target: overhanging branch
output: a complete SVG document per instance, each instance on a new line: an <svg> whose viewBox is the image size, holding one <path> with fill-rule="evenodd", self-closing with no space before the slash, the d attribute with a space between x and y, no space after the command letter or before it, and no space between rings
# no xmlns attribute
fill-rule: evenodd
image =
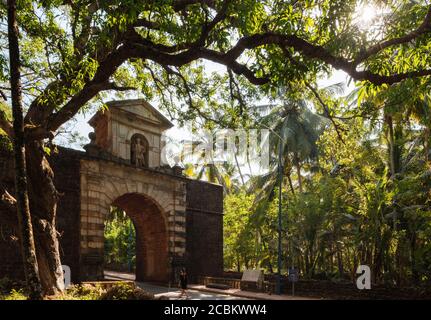
<svg viewBox="0 0 431 320"><path fill-rule="evenodd" d="M287 47L306 58L320 61L333 67L344 71L357 81L368 81L376 85L386 84L390 85L411 78L422 77L431 75L431 69L412 70L407 72L384 75L368 70L358 70L358 66L366 59L391 46L398 45L409 42L431 31L431 5L421 25L415 30L403 36L385 41L364 50L353 60L335 55L323 46L316 45L295 35L289 35L272 32L268 32L241 37L227 52L221 52L207 46L210 33L214 31L216 25L226 19L226 13L230 0L223 1L220 6L215 7L215 2L211 0L178 0L173 3L175 10L184 11L188 5L201 4L218 11L213 20L203 25L201 35L196 42L168 45L160 43L154 43L150 38L145 38L132 28L140 25L150 28L156 28L148 21L141 20L137 22L116 38L119 43L112 52L103 56L103 61L99 61L99 67L93 79L89 79L80 91L68 100L46 108L41 118L31 122L28 116L27 121L33 125L29 131L38 132L37 137L46 137L75 115L81 107L102 90L128 90L133 88L123 88L109 82L110 78L121 64L125 61L132 58L148 59L164 67L174 66L181 67L199 59L203 59L224 65L234 73L246 77L252 84L259 85L267 84L270 80L269 76L257 77L255 71L245 64L237 61L246 50L251 50L264 46L274 45L283 49L287 60L293 58L285 53ZM53 111L60 104L64 105L57 112Z"/></svg>
<svg viewBox="0 0 431 320"><path fill-rule="evenodd" d="M114 82L108 82L103 88L102 90L107 90L122 91L137 90L137 88L130 86L121 86L117 84Z"/></svg>

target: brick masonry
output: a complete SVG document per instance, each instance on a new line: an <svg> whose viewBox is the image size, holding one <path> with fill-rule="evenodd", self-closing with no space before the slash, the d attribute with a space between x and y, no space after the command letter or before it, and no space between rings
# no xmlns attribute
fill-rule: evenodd
<svg viewBox="0 0 431 320"><path fill-rule="evenodd" d="M71 150L66 149L62 149L61 154L53 157L50 162L55 174L55 184L61 195L57 211L57 228L60 235L60 251L62 264L68 265L71 269L72 281L76 282L79 281L80 267L80 254L79 239L80 221L79 217L80 205L80 180L79 176L80 168L80 154Z"/></svg>

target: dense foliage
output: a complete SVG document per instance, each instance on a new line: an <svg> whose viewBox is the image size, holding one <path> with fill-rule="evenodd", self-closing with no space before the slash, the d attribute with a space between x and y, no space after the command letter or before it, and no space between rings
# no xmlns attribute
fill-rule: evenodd
<svg viewBox="0 0 431 320"><path fill-rule="evenodd" d="M283 151L283 201L282 205L284 238L283 253L285 270L287 266L298 266L302 275L309 278L354 278L358 264L370 265L374 282L401 285L409 283L427 282L431 281L431 176L429 122L425 122L426 116L416 116L419 111L427 114L431 111L427 96L410 92L407 101L391 100L391 95L402 94L403 86L389 92L385 91L386 98L381 101L380 93L360 101L356 100L358 89L343 100L344 111L332 125L328 125L314 143L317 153L314 157L296 158L295 153L304 143L296 144L287 139ZM253 267L261 267L271 271L276 263L277 197L278 170L276 165L269 174L251 180L248 186L242 186L254 197L242 193L230 194L225 201L226 213L225 230L227 259L225 267L239 269ZM366 116L350 116L359 108L367 108L374 111ZM274 144L273 160L277 164L278 150L283 144ZM283 128L276 123L272 125L282 137ZM294 172L290 169L299 163L301 168ZM295 123L291 122L289 131L295 130ZM265 252L266 256L255 255L260 251ZM321 107L315 105L317 113ZM249 197L255 198L254 204Z"/></svg>
<svg viewBox="0 0 431 320"><path fill-rule="evenodd" d="M136 237L135 230L133 223L124 211L112 206L109 219L106 220L104 233L105 239L104 253L105 255L105 267L108 269L113 269L121 271L133 271L135 267L136 252L135 251L135 241Z"/></svg>

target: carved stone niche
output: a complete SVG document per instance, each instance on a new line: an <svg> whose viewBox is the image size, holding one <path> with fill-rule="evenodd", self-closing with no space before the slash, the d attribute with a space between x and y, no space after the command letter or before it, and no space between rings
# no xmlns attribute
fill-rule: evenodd
<svg viewBox="0 0 431 320"><path fill-rule="evenodd" d="M147 168L149 165L149 144L146 138L141 134L134 134L131 139L131 154L130 158L131 160L131 164L135 165L138 167L143 167Z"/></svg>

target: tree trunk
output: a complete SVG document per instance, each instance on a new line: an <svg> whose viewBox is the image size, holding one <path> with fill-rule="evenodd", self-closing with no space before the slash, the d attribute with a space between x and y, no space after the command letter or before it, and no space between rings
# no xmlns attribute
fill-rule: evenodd
<svg viewBox="0 0 431 320"><path fill-rule="evenodd" d="M340 244L338 240L338 236L339 232L338 228L336 228L333 233L333 241L335 244L336 253L338 269L339 277L342 278L344 274L344 267L342 259L342 250Z"/></svg>
<svg viewBox="0 0 431 320"><path fill-rule="evenodd" d="M372 258L373 264L372 262L373 267L372 272L372 282L377 284L379 281L381 275L382 261L383 248L382 247L382 238L380 230L377 235L377 237L374 244L374 255Z"/></svg>
<svg viewBox="0 0 431 320"><path fill-rule="evenodd" d="M8 36L9 46L10 68L11 77L10 78L12 101L14 140L15 182L18 221L20 233L21 246L21 250L23 258L24 270L27 284L29 291L29 299L42 299L42 293L34 240L27 185L27 178L25 152L24 127L23 121L22 92L20 76L20 56L18 42L18 29L16 15L16 1L12 0L8 0Z"/></svg>
<svg viewBox="0 0 431 320"><path fill-rule="evenodd" d="M394 143L393 150L394 166L394 170L395 174L401 172L402 170L402 164L403 144L404 146L403 139L403 128L400 122L398 122L395 127L394 130Z"/></svg>
<svg viewBox="0 0 431 320"><path fill-rule="evenodd" d="M413 283L416 285L419 283L419 278L420 280L418 269L417 271L416 256L416 244L417 238L416 233L414 230L410 236L410 251L411 267L411 271Z"/></svg>
<svg viewBox="0 0 431 320"><path fill-rule="evenodd" d="M302 179L301 172L301 166L299 158L297 154L295 154L295 165L297 173L298 181L299 192L302 193L303 191Z"/></svg>
<svg viewBox="0 0 431 320"><path fill-rule="evenodd" d="M342 257L342 252L338 243L336 244L337 252L337 256L338 270L340 278L342 278L344 275L344 267Z"/></svg>
<svg viewBox="0 0 431 320"><path fill-rule="evenodd" d="M29 183L30 205L31 211L33 214L33 223L35 230L35 241L42 285L45 294L52 295L60 293L64 290L64 284L63 271L61 265L58 238L56 227L56 213L58 198L58 194L53 181L54 174L45 156L42 141L35 141L27 144L27 168L30 184Z"/></svg>
<svg viewBox="0 0 431 320"><path fill-rule="evenodd" d="M292 195L296 196L295 195L295 192L292 181L291 176L291 168L289 168L286 173L287 174L285 174L288 180L289 186L292 193Z"/></svg>
<svg viewBox="0 0 431 320"><path fill-rule="evenodd" d="M425 128L424 139L424 146L425 156L425 160L428 164L430 161L430 144L431 138L430 129L428 126Z"/></svg>
<svg viewBox="0 0 431 320"><path fill-rule="evenodd" d="M305 252L304 260L305 264L305 273L308 277L309 276L311 264L310 261L310 255L309 248L307 245L307 248Z"/></svg>
<svg viewBox="0 0 431 320"><path fill-rule="evenodd" d="M388 138L388 146L390 173L391 176L393 176L395 172L394 153L394 135L392 117L388 115L384 117L388 128L388 134L387 132Z"/></svg>

